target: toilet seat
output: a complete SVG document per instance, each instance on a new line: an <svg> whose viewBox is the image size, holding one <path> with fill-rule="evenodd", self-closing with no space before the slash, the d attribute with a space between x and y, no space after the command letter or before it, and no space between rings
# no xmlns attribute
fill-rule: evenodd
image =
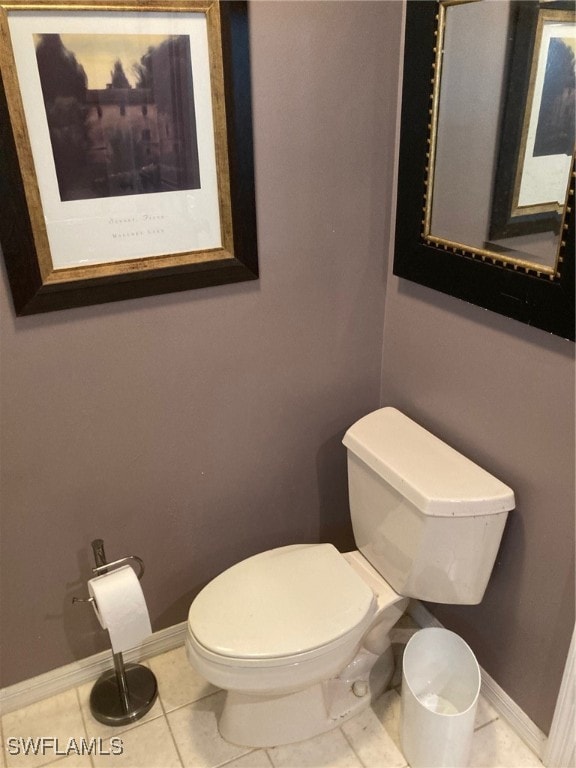
<svg viewBox="0 0 576 768"><path fill-rule="evenodd" d="M212 662L227 666L262 667L293 665L324 654L330 655L357 642L372 619L376 609L375 594L338 551L330 544L285 546L261 553L239 563L218 576L204 588L192 603L188 621L189 639L197 654Z"/></svg>

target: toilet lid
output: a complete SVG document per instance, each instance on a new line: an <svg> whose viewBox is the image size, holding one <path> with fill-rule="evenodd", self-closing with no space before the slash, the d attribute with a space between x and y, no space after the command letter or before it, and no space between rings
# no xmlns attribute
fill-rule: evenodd
<svg viewBox="0 0 576 768"><path fill-rule="evenodd" d="M274 658L307 652L338 640L354 630L375 608L375 598L371 589L331 544L296 545L270 550L243 561L219 575L202 590L192 604L189 614L189 629L200 644L214 653L235 658L255 659Z"/></svg>

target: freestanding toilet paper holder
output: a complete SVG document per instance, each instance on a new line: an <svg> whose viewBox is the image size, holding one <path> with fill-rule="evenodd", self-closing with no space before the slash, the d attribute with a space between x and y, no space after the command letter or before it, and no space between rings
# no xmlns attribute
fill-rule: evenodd
<svg viewBox="0 0 576 768"><path fill-rule="evenodd" d="M114 668L103 673L94 684L90 696L90 709L94 718L100 722L112 726L120 726L139 720L151 709L156 700L158 692L156 678L150 669L138 664L125 664L122 652L116 653L112 652ZM102 539L95 539L92 544L96 565L93 571L97 576L106 573L112 568L134 561L139 565L138 579L141 579L144 572L143 560L135 556L125 557L111 563L107 563ZM82 598L72 597L73 602L93 602L94 598Z"/></svg>

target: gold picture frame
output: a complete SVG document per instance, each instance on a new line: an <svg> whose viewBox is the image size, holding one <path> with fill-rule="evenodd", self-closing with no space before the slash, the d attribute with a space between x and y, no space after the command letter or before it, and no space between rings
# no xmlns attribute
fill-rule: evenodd
<svg viewBox="0 0 576 768"><path fill-rule="evenodd" d="M1 70L0 123L8 128L1 133L0 238L17 315L27 314L251 279L258 277L248 53L247 3L209 0L106 0L105 4L76 0L0 1Z"/></svg>

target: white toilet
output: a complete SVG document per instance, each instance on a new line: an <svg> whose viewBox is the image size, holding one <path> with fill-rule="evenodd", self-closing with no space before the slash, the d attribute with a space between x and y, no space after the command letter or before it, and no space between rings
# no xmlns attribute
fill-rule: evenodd
<svg viewBox="0 0 576 768"><path fill-rule="evenodd" d="M330 544L299 544L270 550L244 560L219 575L200 592L190 607L186 648L190 664L208 681L228 692L218 726L223 737L233 743L254 747L272 746L302 740L334 728L374 700L389 683L395 665L388 634L406 608L410 597L432 602L474 604L481 602L500 542L508 511L514 508L514 495L511 489L395 409L383 408L362 418L348 430L343 440L348 452L349 501L357 551L341 554Z"/></svg>

